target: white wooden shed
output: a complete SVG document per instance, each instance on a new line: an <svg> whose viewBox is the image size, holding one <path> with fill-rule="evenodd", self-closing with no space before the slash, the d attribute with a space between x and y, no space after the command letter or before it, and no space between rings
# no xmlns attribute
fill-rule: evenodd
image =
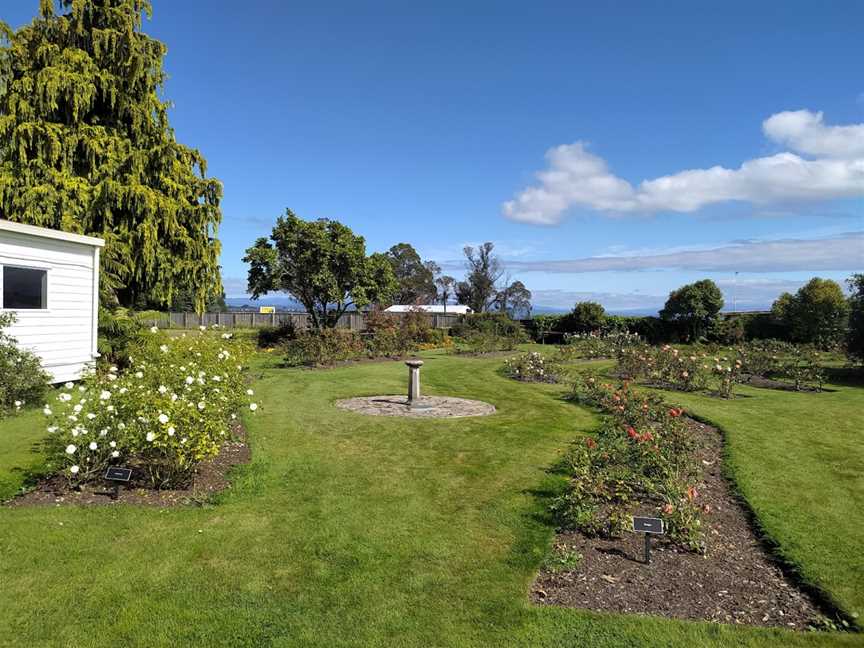
<svg viewBox="0 0 864 648"><path fill-rule="evenodd" d="M78 379L85 367L98 357L97 347L99 276L99 252L104 243L102 239L0 220L0 310L14 312L16 320L7 332L18 341L19 346L30 350L40 357L44 369L58 382Z"/></svg>

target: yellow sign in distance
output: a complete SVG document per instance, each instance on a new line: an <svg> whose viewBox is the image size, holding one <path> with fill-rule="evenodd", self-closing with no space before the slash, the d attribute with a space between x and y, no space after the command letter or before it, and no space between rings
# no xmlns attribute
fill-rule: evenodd
<svg viewBox="0 0 864 648"><path fill-rule="evenodd" d="M275 313L275 307L273 306L263 306L259 307L259 313L262 314L270 314Z"/></svg>

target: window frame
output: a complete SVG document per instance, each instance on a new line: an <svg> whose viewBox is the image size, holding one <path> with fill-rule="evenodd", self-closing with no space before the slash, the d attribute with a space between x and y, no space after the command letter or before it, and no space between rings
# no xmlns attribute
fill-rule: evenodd
<svg viewBox="0 0 864 648"><path fill-rule="evenodd" d="M27 313L43 313L50 312L50 301L51 267L47 265L36 264L32 263L5 263L0 260L0 312ZM41 271L45 273L44 282L44 302L45 306L41 308L10 308L5 306L4 299L5 274L4 271L6 267L18 269Z"/></svg>

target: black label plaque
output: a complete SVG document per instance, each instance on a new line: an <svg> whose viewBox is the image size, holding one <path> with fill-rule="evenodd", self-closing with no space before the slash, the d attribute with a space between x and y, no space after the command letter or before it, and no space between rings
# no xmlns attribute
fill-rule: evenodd
<svg viewBox="0 0 864 648"><path fill-rule="evenodd" d="M109 467L104 477L107 480L119 482L129 482L132 474L132 469L119 467Z"/></svg>
<svg viewBox="0 0 864 648"><path fill-rule="evenodd" d="M633 516L633 531L635 532L655 534L664 534L662 519L658 518L638 517Z"/></svg>

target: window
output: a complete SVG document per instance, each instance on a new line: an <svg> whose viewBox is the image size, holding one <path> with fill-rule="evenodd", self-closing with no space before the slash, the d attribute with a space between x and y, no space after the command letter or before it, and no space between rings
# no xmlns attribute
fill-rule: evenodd
<svg viewBox="0 0 864 648"><path fill-rule="evenodd" d="M3 309L47 309L47 271L36 269L5 266L2 269L2 289L3 294L2 305Z"/></svg>

